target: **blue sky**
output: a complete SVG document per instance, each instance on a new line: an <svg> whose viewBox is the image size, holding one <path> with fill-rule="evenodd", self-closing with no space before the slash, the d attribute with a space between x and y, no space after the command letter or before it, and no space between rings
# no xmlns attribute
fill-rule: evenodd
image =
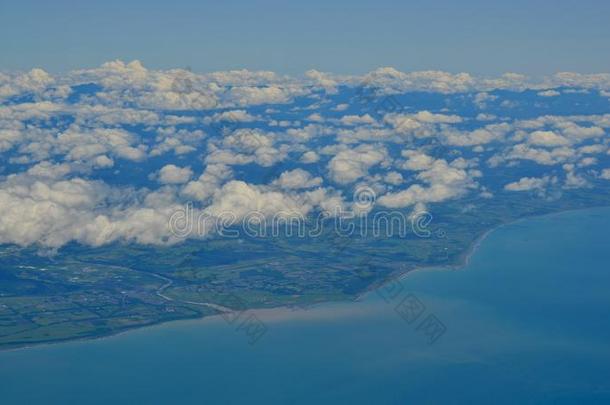
<svg viewBox="0 0 610 405"><path fill-rule="evenodd" d="M28 69L37 65L55 73L77 68L96 66L105 61L118 58L126 60L139 59L150 68L189 67L197 71L223 70L237 68L264 69L293 74L312 68L339 73L361 73L380 66L392 66L404 71L433 69L491 75L507 71L538 75L559 71L594 72L608 71L610 63L610 26L607 22L610 6L608 1L527 1L495 2L476 0L459 1L326 1L289 2L258 0L213 2L189 0L164 1L140 0L92 2L66 0L46 1L0 2L0 70Z"/></svg>

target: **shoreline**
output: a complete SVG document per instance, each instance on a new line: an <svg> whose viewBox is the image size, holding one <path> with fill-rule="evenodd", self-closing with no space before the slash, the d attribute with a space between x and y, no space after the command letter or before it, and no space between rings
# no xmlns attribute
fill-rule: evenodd
<svg viewBox="0 0 610 405"><path fill-rule="evenodd" d="M364 298L369 294L393 281L401 281L414 272L419 272L435 270L453 270L458 271L468 266L472 257L476 252L484 240L493 232L505 226L513 224L522 219L498 225L486 231L479 235L460 257L457 262L453 264L418 266L398 273L389 277L382 282L377 284L358 295L353 301L359 301ZM554 214L546 214L544 215L529 217L527 218L536 218ZM560 212L562 213L570 211L568 210Z"/></svg>
<svg viewBox="0 0 610 405"><path fill-rule="evenodd" d="M412 268L390 276L379 283L375 283L351 300L331 300L313 303L305 308L296 305L290 306L282 305L274 307L256 308L248 308L248 310L288 309L292 311L299 308L306 311L312 306L317 305L336 302L346 302L353 301L358 302L369 294L393 281L397 280L401 281L411 273L417 271L444 270L462 270L470 264L472 258L489 235L497 230L507 226L513 225L523 221L560 215L573 212L577 212L597 209L610 208L610 206L603 205L584 208L571 209L539 215L526 216L515 220L500 224L487 230L477 237L473 242L458 259L456 263L440 265L426 265ZM145 330L149 328L172 324L178 322L198 321L223 316L219 313L196 317L184 318L152 323L140 326L136 326L132 327L106 335L74 338L68 338L55 341L36 343L10 348L0 348L0 354L5 353L50 346L70 343L85 342L90 342L108 339L116 337L139 330Z"/></svg>
<svg viewBox="0 0 610 405"><path fill-rule="evenodd" d="M389 277L379 284L375 284L357 296L353 301L358 301L374 291L395 280L402 280L412 273L421 271L442 270L448 270L457 271L462 270L470 264L472 258L485 240L494 232L504 227L516 224L520 222L535 219L565 214L567 213L584 211L598 209L610 208L610 206L604 205L584 208L567 209L560 211L537 215L526 216L500 224L485 231L475 239L472 243L458 259L454 264L432 265L417 266L408 270L402 271Z"/></svg>

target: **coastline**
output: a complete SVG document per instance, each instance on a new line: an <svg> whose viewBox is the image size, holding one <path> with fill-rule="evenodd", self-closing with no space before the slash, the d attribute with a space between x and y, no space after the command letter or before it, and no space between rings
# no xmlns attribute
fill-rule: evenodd
<svg viewBox="0 0 610 405"><path fill-rule="evenodd" d="M505 226L513 224L522 219L498 225L487 230L477 237L464 253L459 256L458 261L452 264L436 265L431 265L417 266L410 269L398 272L385 279L381 283L376 283L357 296L353 301L358 301L364 298L369 294L378 289L388 284L397 280L402 280L412 273L417 272L436 270L460 270L468 266L472 257L476 252L486 238L495 231ZM545 215L529 217L530 218L544 217ZM568 210L560 212L562 213L570 211ZM549 216L553 214L545 214Z"/></svg>
<svg viewBox="0 0 610 405"><path fill-rule="evenodd" d="M458 258L455 263L440 265L425 265L401 271L389 276L379 283L374 283L364 291L360 293L351 300L331 300L316 302L306 306L284 305L263 308L259 307L248 308L248 310L289 309L294 312L295 308L305 310L315 305L337 302L359 301L372 292L392 282L403 279L413 272L418 271L441 270L462 270L470 264L472 258L484 242L493 232L504 227L516 224L520 222L535 219L562 215L567 213L585 211L597 209L610 208L610 206L605 205L570 209L538 215L525 216L505 223L500 224L485 231L478 236ZM36 343L13 347L5 348L0 347L0 354L4 353L62 344L70 343L96 341L117 337L138 330L145 330L149 328L172 324L178 322L184 322L208 319L222 316L222 313L169 320L130 327L104 335L87 337L69 338L53 341ZM192 303L199 305L201 303Z"/></svg>
<svg viewBox="0 0 610 405"><path fill-rule="evenodd" d="M159 322L154 322L138 326L129 327L121 330L104 335L86 337L68 338L57 340L24 345L25 346L19 346L7 348L0 348L0 354L4 353L37 348L71 343L84 342L90 342L112 338L133 332L137 330L145 330L149 328L170 324L176 322L198 320L221 315L219 314L215 314L211 315L205 315L200 317L182 318Z"/></svg>
<svg viewBox="0 0 610 405"><path fill-rule="evenodd" d="M481 246L484 241L494 232L504 227L513 225L525 221L541 218L556 216L568 213L592 210L597 209L610 208L607 204L600 206L594 206L583 208L578 208L570 209L538 215L525 216L514 220L499 224L485 231L478 236L458 258L455 263L439 265L429 265L417 266L410 269L398 272L379 283L375 283L357 296L354 300L360 300L372 292L396 280L402 280L410 274L414 272L436 270L453 270L458 271L468 267L472 258Z"/></svg>

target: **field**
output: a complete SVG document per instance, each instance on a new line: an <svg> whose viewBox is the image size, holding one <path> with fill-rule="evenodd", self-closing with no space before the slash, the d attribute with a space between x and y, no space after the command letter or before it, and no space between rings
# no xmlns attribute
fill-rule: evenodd
<svg viewBox="0 0 610 405"><path fill-rule="evenodd" d="M1 246L0 251L0 348L4 349L73 339L102 337L129 329L173 320L203 317L230 310L237 311L266 307L291 306L304 309L311 304L328 301L349 300L395 276L423 266L460 265L477 239L490 229L524 217L581 208L610 205L610 193L600 185L594 190L566 191L558 200L508 192L490 199L463 199L434 210L427 237L413 233L398 237L356 232L350 236L338 234L334 229L326 229L319 237L301 238L294 236L255 238L251 237L192 241L169 247L158 247L123 244L97 248L69 245L56 252L45 252L33 247Z"/></svg>

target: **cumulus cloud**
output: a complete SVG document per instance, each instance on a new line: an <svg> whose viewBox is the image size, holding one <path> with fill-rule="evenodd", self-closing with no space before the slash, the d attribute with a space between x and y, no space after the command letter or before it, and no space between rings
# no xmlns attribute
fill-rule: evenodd
<svg viewBox="0 0 610 405"><path fill-rule="evenodd" d="M45 160L51 157L61 157L68 161L79 162L95 166L108 166L110 158L123 159L137 162L147 158L147 147L139 142L139 138L126 130L115 128L88 128L73 124L68 127L63 131L45 127L32 127L18 128L18 134L8 134L3 137L6 143L11 142L13 147L19 145L18 151L24 161L38 161ZM2 146L2 138L0 138L0 146ZM11 147L5 147L7 151ZM105 159L100 157L105 155Z"/></svg>
<svg viewBox="0 0 610 405"><path fill-rule="evenodd" d="M577 174L573 171L569 171L566 173L566 177L563 188L570 189L581 188L589 186L589 184L587 180Z"/></svg>
<svg viewBox="0 0 610 405"><path fill-rule="evenodd" d="M195 130L191 131L186 129L177 129L173 126L160 128L157 131L157 135L155 138L155 144L150 152L150 156L159 156L172 151L175 155L184 155L196 151L198 146L199 146L206 135L202 130Z"/></svg>
<svg viewBox="0 0 610 405"><path fill-rule="evenodd" d="M322 189L301 193L287 193L269 189L263 186L257 186L241 181L230 181L214 193L211 204L203 210L210 217L218 217L229 214L231 218L237 221L255 213L261 214L265 217L305 217L314 210L326 211L330 213L337 212L337 208L342 208L344 204L340 195Z"/></svg>
<svg viewBox="0 0 610 405"><path fill-rule="evenodd" d="M314 151L306 151L301 157L300 161L303 163L309 164L318 162L320 158L318 154Z"/></svg>
<svg viewBox="0 0 610 405"><path fill-rule="evenodd" d="M362 78L362 86L378 88L385 93L390 94L411 91L430 91L444 93L450 93L466 91L473 88L475 81L473 77L466 73L452 74L446 72L436 71L427 71L404 73L390 67L385 67L374 70Z"/></svg>
<svg viewBox="0 0 610 405"><path fill-rule="evenodd" d="M495 141L502 140L513 129L509 124L504 123L500 124L491 124L481 128L470 131L461 131L450 128L443 129L442 135L446 144L457 146L474 146L487 144Z"/></svg>
<svg viewBox="0 0 610 405"><path fill-rule="evenodd" d="M456 115L437 114L426 111L421 111L414 114L407 114L393 113L385 114L383 118L383 122L390 125L398 134L410 135L419 138L431 137L437 135L440 129L446 127L443 125L460 123L464 120Z"/></svg>
<svg viewBox="0 0 610 405"><path fill-rule="evenodd" d="M539 92L538 91L537 95L543 97L556 97L561 95L561 93L555 90L547 90Z"/></svg>
<svg viewBox="0 0 610 405"><path fill-rule="evenodd" d="M419 171L428 169L432 166L436 159L424 153L414 150L405 150L401 152L401 155L407 159L402 165L402 169L415 171Z"/></svg>
<svg viewBox="0 0 610 405"><path fill-rule="evenodd" d="M480 92L475 95L473 99L474 104L480 109L486 109L489 103L498 99L498 96L490 94L486 92Z"/></svg>
<svg viewBox="0 0 610 405"><path fill-rule="evenodd" d="M219 140L212 140L208 146L209 153L205 159L206 163L213 164L242 165L254 162L264 167L268 167L286 158L289 146L285 145L278 147L275 146L275 136L270 133L266 133L257 129L243 128L235 131Z"/></svg>
<svg viewBox="0 0 610 405"><path fill-rule="evenodd" d="M293 99L294 97L306 94L305 90L299 86L289 87L268 86L266 87L234 87L229 90L227 98L230 104L237 106L241 106L267 104L282 104L287 103Z"/></svg>
<svg viewBox="0 0 610 405"><path fill-rule="evenodd" d="M529 143L534 145L543 146L550 146L552 147L557 146L561 146L569 144L569 142L566 138L551 131L535 131L529 135Z"/></svg>
<svg viewBox="0 0 610 405"><path fill-rule="evenodd" d="M220 187L222 183L232 178L233 174L230 168L222 164L209 164L197 180L191 181L186 184L182 190L182 194L188 198L194 199L200 201L205 201L215 193Z"/></svg>
<svg viewBox="0 0 610 405"><path fill-rule="evenodd" d="M322 184L322 177L314 177L308 172L302 169L293 169L295 170L283 172L278 179L273 182L272 184L281 188L286 189L297 189L312 188L318 186Z"/></svg>
<svg viewBox="0 0 610 405"><path fill-rule="evenodd" d="M180 206L174 203L163 205L156 204L153 193L140 202L137 190L112 188L102 182L82 179L41 178L35 173L10 175L0 186L0 208L6 214L0 217L0 243L11 243L25 246L33 244L55 248L60 247L71 241L97 246L119 240L148 244L172 243L178 241L167 233L167 221L172 212Z"/></svg>
<svg viewBox="0 0 610 405"><path fill-rule="evenodd" d="M565 162L570 159L575 157L576 153L574 149L567 147L558 147L550 150L533 148L525 144L516 144L512 149L507 156L508 159L526 160L530 160L542 165L553 165Z"/></svg>
<svg viewBox="0 0 610 405"><path fill-rule="evenodd" d="M337 94L337 87L339 84L330 74L317 71L318 70L310 70L305 73L305 76L313 82L315 86L323 89L329 94Z"/></svg>
<svg viewBox="0 0 610 405"><path fill-rule="evenodd" d="M49 74L41 69L35 68L26 73L14 75L8 75L0 74L0 100L26 93L40 94L56 81Z"/></svg>
<svg viewBox="0 0 610 405"><path fill-rule="evenodd" d="M205 118L204 122L208 124L214 122L220 122L224 121L233 122L254 122L260 119L250 114L244 110L230 110L219 113L216 113L211 116Z"/></svg>
<svg viewBox="0 0 610 405"><path fill-rule="evenodd" d="M400 173L395 171L387 172L384 176L384 181L389 184L394 185L400 185L404 181L403 177Z"/></svg>
<svg viewBox="0 0 610 405"><path fill-rule="evenodd" d="M328 164L329 176L335 183L344 184L352 183L368 174L368 170L372 167L387 162L389 156L387 151L383 146L368 145L364 144L352 149L348 149L340 151L332 158Z"/></svg>
<svg viewBox="0 0 610 405"><path fill-rule="evenodd" d="M339 121L341 124L349 126L360 125L369 125L373 124L377 121L368 114L360 115L347 115L342 117Z"/></svg>
<svg viewBox="0 0 610 405"><path fill-rule="evenodd" d="M539 190L543 190L550 184L556 182L557 179L554 177L545 176L540 178L530 177L524 177L515 182L510 183L505 185L504 189L508 191L524 191Z"/></svg>
<svg viewBox="0 0 610 405"><path fill-rule="evenodd" d="M173 164L169 164L160 169L158 176L158 181L162 184L181 184L185 183L191 179L193 172L190 167L179 167Z"/></svg>
<svg viewBox="0 0 610 405"><path fill-rule="evenodd" d="M496 198L498 191L534 191L541 194L553 186L574 189L596 185L595 178L610 179L609 169L597 169L607 161L610 114L584 115L543 115L526 119L513 119L508 111L490 114L479 111L485 108L515 106L520 100L495 90L532 90L543 97L563 97L563 93L589 91L591 97L610 91L610 76L563 73L535 82L513 72L493 79L435 71L405 72L383 67L363 76L339 76L312 70L297 79L265 71L236 70L224 72L198 73L183 69L151 70L138 61L111 61L93 69L79 70L55 77L37 68L25 73L0 74L0 205L0 243L36 244L58 248L71 240L95 246L116 241L163 244L178 242L166 229L169 216L189 201L200 211L213 216L229 210L236 218L255 210L271 216L282 212L307 215L319 210L333 211L346 205L343 197L362 185L375 190L381 207L416 209L473 194L473 198ZM513 178L507 169L506 186L480 181L479 159L486 161L485 174L504 165L525 170L537 164L536 176ZM443 94L444 105L402 103L402 94L416 91ZM141 189L136 179L130 187L130 175L154 180ZM394 107L384 111L377 102L391 100ZM372 99L363 105L361 99L364 93Z"/></svg>
<svg viewBox="0 0 610 405"><path fill-rule="evenodd" d="M413 184L406 189L401 191L385 194L378 199L378 203L383 206L391 208L401 208L419 204L436 203L461 196L468 192L469 189L476 188L477 185L474 179L482 174L476 170L467 171L463 166L462 161L455 161L450 164L442 159L437 159L420 172L415 178L425 184Z"/></svg>

